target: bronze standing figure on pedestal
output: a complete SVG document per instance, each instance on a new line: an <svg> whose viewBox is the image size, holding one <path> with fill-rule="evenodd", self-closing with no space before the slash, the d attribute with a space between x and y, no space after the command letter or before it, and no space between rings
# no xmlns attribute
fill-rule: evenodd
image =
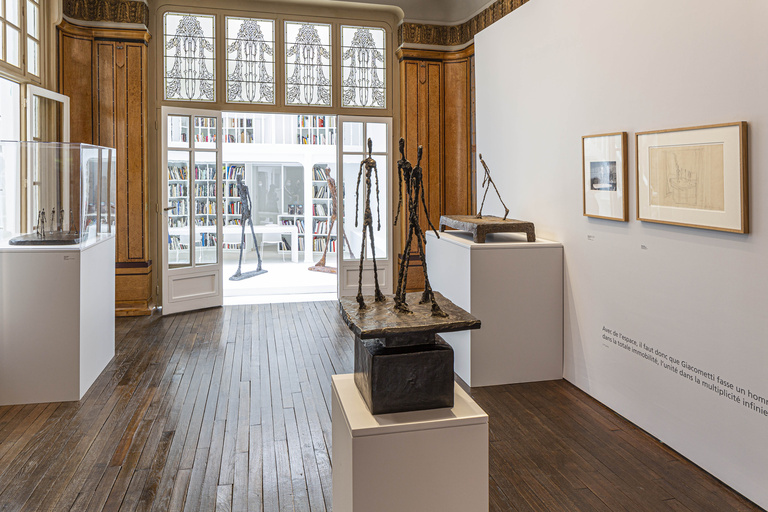
<svg viewBox="0 0 768 512"><path fill-rule="evenodd" d="M481 154L479 154L479 159L483 166L485 172L482 184L482 187L485 187L485 191L483 197L480 208L475 218L482 218L482 209L491 184L494 188L496 193L505 210L504 216L502 220L506 220L509 210L504 203L498 190L490 175L490 171L488 167L484 161Z"/></svg>
<svg viewBox="0 0 768 512"><path fill-rule="evenodd" d="M420 164L423 151L422 145L418 147L417 156L417 164L414 169L405 157L404 150L404 139L400 138L399 147L401 158L398 162L398 171L400 182L399 188L400 192L398 210L395 219L396 226L402 199L402 188L404 183L406 192L405 196L408 213L408 219L407 236L399 271L397 289L395 295L395 310L410 313L406 300L406 293L408 257L412 240L415 234L421 259L425 281L425 288L419 303L431 302L432 310L432 316L444 317L449 316L442 311L436 300L428 278L424 247L426 243L425 236L419 224L419 209L422 205L428 224L438 238L438 234L431 222L425 200L423 184L423 173Z"/></svg>
<svg viewBox="0 0 768 512"><path fill-rule="evenodd" d="M234 275L230 277L230 280L237 281L245 279L268 272L262 269L262 261L252 221L251 210L251 201L247 185L242 181L242 175L238 173L236 178L237 182L237 190L240 198L241 210L241 243L238 267ZM257 255L258 262L256 270L242 273L241 269L246 238L245 231L246 221L250 224L254 245Z"/></svg>
<svg viewBox="0 0 768 512"><path fill-rule="evenodd" d="M375 302L384 302L385 298L380 289L378 278L377 266L375 252L372 215L370 202L371 188L371 176L373 172L376 182L377 218L377 231L380 231L379 189L378 176L376 162L372 157L372 141L369 137L367 141L369 156L361 161L360 169L358 175L355 193L356 199L355 227L358 227L359 199L359 189L364 167L365 169L365 207L362 230L363 234L359 270L359 274L358 293L356 298L360 309L366 308L362 292L363 264L366 252L366 243L367 233L370 232L375 288Z"/></svg>
<svg viewBox="0 0 768 512"><path fill-rule="evenodd" d="M331 169L326 167L324 171L326 176L326 180L328 187L328 192L331 199L331 206L330 219L328 224L326 241L322 257L315 265L309 268L309 270L322 272L337 273L335 268L326 266L326 257L331 238L332 229L337 219L338 208L337 191L336 182L331 176ZM343 239L349 250L352 259L354 256L350 243L345 234L343 234Z"/></svg>

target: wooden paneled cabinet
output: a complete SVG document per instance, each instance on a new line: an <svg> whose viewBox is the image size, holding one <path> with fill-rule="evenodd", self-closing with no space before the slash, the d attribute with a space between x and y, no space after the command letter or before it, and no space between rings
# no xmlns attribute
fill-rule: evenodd
<svg viewBox="0 0 768 512"><path fill-rule="evenodd" d="M70 97L71 125L71 141L115 147L117 151L117 218L118 226L116 252L116 315L129 316L150 314L152 271L149 243L147 145L147 45L150 36L145 30L128 30L82 27L63 21L59 26L59 92Z"/></svg>
<svg viewBox="0 0 768 512"><path fill-rule="evenodd" d="M475 165L473 89L474 48L471 46L463 50L455 52L401 49L397 52L400 68L401 125L399 134L406 140L406 157L415 167L418 146L423 145L422 167L424 171L425 197L432 224L437 228L440 216L448 214L471 214L474 210ZM413 248L409 258L409 291L423 290L423 277L418 250ZM400 227L401 242L400 247L404 246L406 233L404 222ZM420 219L422 230L426 231L428 225L423 213Z"/></svg>

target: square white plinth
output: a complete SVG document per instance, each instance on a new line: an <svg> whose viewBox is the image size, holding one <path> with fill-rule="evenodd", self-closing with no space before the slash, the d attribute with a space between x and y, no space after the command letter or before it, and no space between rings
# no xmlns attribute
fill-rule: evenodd
<svg viewBox="0 0 768 512"><path fill-rule="evenodd" d="M115 280L114 276L115 240L113 236L84 247L61 247L0 246L0 405L70 401L79 401L113 357L115 349Z"/></svg>
<svg viewBox="0 0 768 512"><path fill-rule="evenodd" d="M535 242L527 242L524 234L488 234L485 243L475 243L468 232L454 231L440 233L440 240L431 231L427 233L426 258L429 278L433 289L482 321L481 330L447 333L442 337L454 348L454 370L471 387L561 379L563 370L563 249L560 243L539 239Z"/></svg>
<svg viewBox="0 0 768 512"><path fill-rule="evenodd" d="M455 384L455 405L450 408L372 416L355 386L353 374L333 375L333 422L332 426L333 512L421 512L426 511L459 512L488 510L488 416L459 386Z"/></svg>

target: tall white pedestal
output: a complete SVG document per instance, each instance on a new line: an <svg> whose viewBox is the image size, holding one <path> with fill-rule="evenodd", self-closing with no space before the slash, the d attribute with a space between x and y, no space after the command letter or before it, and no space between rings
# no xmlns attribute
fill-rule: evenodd
<svg viewBox="0 0 768 512"><path fill-rule="evenodd" d="M427 235L426 258L429 278L433 289L482 321L482 328L478 330L442 334L443 338L454 348L454 371L471 387L561 379L562 375L563 343L563 251L560 243L542 240L530 243L520 234L489 234L485 243L474 243L469 233L458 231L442 232L438 240L431 230Z"/></svg>
<svg viewBox="0 0 768 512"><path fill-rule="evenodd" d="M459 512L488 510L488 416L459 386L455 384L455 406L450 408L372 416L368 410L354 383L353 374L333 375L333 423L332 427L333 469L333 512L421 512L426 511Z"/></svg>
<svg viewBox="0 0 768 512"><path fill-rule="evenodd" d="M61 247L0 246L0 405L70 401L80 400L114 355L115 347L115 279L114 275L115 237L110 237L85 247Z"/></svg>

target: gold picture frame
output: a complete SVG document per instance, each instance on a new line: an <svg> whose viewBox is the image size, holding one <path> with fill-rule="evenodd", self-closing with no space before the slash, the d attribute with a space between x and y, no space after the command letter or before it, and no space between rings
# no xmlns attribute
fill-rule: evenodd
<svg viewBox="0 0 768 512"><path fill-rule="evenodd" d="M628 132L616 132L603 134L582 136L583 216L627 222L629 217L628 200Z"/></svg>
<svg viewBox="0 0 768 512"><path fill-rule="evenodd" d="M637 220L643 221L738 233L748 233L747 122L738 122L653 131L636 133L636 175Z"/></svg>

